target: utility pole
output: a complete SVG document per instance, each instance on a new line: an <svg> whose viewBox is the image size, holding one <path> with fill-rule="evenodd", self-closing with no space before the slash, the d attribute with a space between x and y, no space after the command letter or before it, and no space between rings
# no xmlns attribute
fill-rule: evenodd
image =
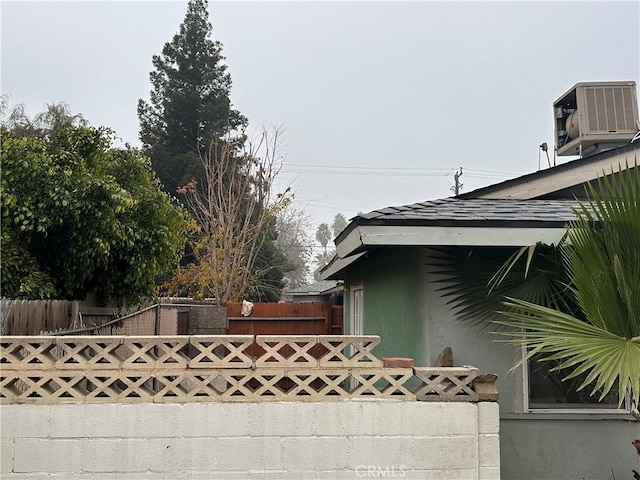
<svg viewBox="0 0 640 480"><path fill-rule="evenodd" d="M461 184L459 180L463 173L462 167L460 167L458 173L457 171L454 175L454 186L450 189L456 196L459 194L460 190L463 186L463 184Z"/></svg>

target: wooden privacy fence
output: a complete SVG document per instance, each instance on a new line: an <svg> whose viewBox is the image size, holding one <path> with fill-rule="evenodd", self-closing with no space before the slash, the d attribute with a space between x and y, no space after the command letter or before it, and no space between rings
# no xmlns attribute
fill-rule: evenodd
<svg viewBox="0 0 640 480"><path fill-rule="evenodd" d="M343 331L343 307L334 305L328 302L311 302L307 303L254 303L251 314L247 316L242 316L242 303L227 303L227 334L232 335L330 335L334 334L341 335Z"/></svg>
<svg viewBox="0 0 640 480"><path fill-rule="evenodd" d="M185 310L184 306L169 304L159 304L144 308L128 315L119 315L116 310L107 308L80 307L78 301L44 300L22 301L2 300L3 335L83 334L90 335L126 335L187 334Z"/></svg>
<svg viewBox="0 0 640 480"><path fill-rule="evenodd" d="M283 401L326 401L359 398L384 398L425 401L496 401L495 375L481 375L474 367L439 367L389 368L371 352L380 341L379 336L266 336L237 335L231 336L97 337L1 337L0 349L0 403L116 402ZM264 352L258 358L248 353L255 342ZM412 379L420 385L413 390L407 386ZM312 349L321 349L321 355L311 355Z"/></svg>
<svg viewBox="0 0 640 480"><path fill-rule="evenodd" d="M45 333L96 335L185 335L189 334L312 335L343 334L343 307L321 302L295 304L279 303L256 303L250 316L241 315L242 303L229 303L221 307L208 302L185 299L161 299L160 303L123 315L113 309L87 307L76 301L55 301L49 300L23 301L1 300L2 335L40 335Z"/></svg>
<svg viewBox="0 0 640 480"><path fill-rule="evenodd" d="M1 299L0 304L0 309L2 317L2 334L12 334L31 335L59 330L65 330L71 328L74 321L78 319L78 302L62 300L13 300Z"/></svg>

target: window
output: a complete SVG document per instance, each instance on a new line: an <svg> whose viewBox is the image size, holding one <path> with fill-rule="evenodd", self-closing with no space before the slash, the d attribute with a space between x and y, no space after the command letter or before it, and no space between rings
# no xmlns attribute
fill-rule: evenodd
<svg viewBox="0 0 640 480"><path fill-rule="evenodd" d="M578 392L578 389L587 373L573 379L563 380L570 372L565 370L551 371L557 363L550 361L541 362L538 356L533 356L525 365L524 371L525 377L525 410L530 412L541 411L570 411L574 413L579 413L587 411L591 413L598 412L606 413L623 411L627 414L629 410L625 408L626 401L618 409L618 397L617 390L611 392L600 402L599 395L589 396L593 388L591 384Z"/></svg>
<svg viewBox="0 0 640 480"><path fill-rule="evenodd" d="M363 289L362 284L351 286L350 311L351 335L364 335L363 314ZM351 377L349 381L350 389L353 390L359 385L355 378ZM349 356L356 354L354 347L350 345L349 350Z"/></svg>
<svg viewBox="0 0 640 480"><path fill-rule="evenodd" d="M351 335L364 335L363 320L363 289L362 285L356 285L351 288Z"/></svg>

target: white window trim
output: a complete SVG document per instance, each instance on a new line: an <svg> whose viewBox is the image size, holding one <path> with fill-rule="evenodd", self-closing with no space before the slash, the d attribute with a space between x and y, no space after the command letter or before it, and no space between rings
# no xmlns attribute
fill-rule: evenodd
<svg viewBox="0 0 640 480"><path fill-rule="evenodd" d="M358 283L350 286L350 335L363 335L364 327L364 303L363 298L364 294L363 283ZM363 331L355 333L355 293L357 291L361 291L362 301L360 307L360 318L361 316L360 326Z"/></svg>
<svg viewBox="0 0 640 480"><path fill-rule="evenodd" d="M350 335L364 335L364 290L362 282L350 285ZM361 300L359 308L360 320L360 332L355 332L355 296L356 291L362 292L360 294ZM357 380L353 377L351 377L349 383L351 390L355 389L358 385ZM350 357L356 354L355 346L349 346L348 353Z"/></svg>
<svg viewBox="0 0 640 480"><path fill-rule="evenodd" d="M573 414L596 415L619 415L623 414L628 416L630 409L624 406L629 405L629 401L626 397L622 408L597 408L597 404L593 404L593 408L588 407L582 408L532 408L529 403L529 363L526 359L526 348L524 345L521 350L522 356L523 390L523 398L524 412L532 414Z"/></svg>

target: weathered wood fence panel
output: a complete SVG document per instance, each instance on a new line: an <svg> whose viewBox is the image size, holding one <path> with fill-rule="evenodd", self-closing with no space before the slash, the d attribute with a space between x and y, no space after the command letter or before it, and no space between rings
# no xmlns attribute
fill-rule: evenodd
<svg viewBox="0 0 640 480"><path fill-rule="evenodd" d="M319 335L342 334L342 307L333 305L327 302L312 302L308 303L255 303L250 316L242 316L242 303L226 303L228 324L227 334L233 335L238 334L263 335Z"/></svg>
<svg viewBox="0 0 640 480"><path fill-rule="evenodd" d="M332 334L341 335L344 333L344 329L343 306L339 305L333 305L331 311L331 318L330 331L327 332L327 334Z"/></svg>
<svg viewBox="0 0 640 480"><path fill-rule="evenodd" d="M227 335L275 336L282 335L312 336L317 335L338 335L342 333L342 307L338 307L326 302L311 302L307 303L258 303L254 304L251 314L245 317L241 315L242 303L227 303ZM253 356L258 357L264 354L264 349L259 344L253 344L250 348L250 352ZM317 358L326 353L326 349L321 345L315 345L311 351L312 355ZM339 330L336 325L340 326Z"/></svg>
<svg viewBox="0 0 640 480"><path fill-rule="evenodd" d="M255 303L250 316L265 317L274 317L278 318L287 317L327 317L330 310L331 304L327 302L309 302L307 303ZM242 303L236 302L230 302L226 304L228 317L238 317L242 315Z"/></svg>
<svg viewBox="0 0 640 480"><path fill-rule="evenodd" d="M49 332L69 328L75 318L71 318L75 303L77 309L77 302L62 300L7 300L3 299L1 301L1 307L4 324L4 329L3 334L8 335L37 335L43 332Z"/></svg>

